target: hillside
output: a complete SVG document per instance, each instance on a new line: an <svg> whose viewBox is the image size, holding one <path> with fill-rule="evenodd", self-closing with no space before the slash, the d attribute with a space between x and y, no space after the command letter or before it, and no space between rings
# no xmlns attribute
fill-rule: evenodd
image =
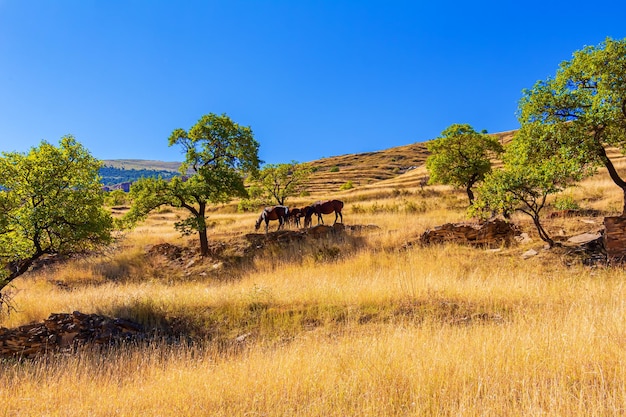
<svg viewBox="0 0 626 417"><path fill-rule="evenodd" d="M351 180L355 189L366 187L370 188L387 187L392 183L402 188L422 186L427 179L427 175L424 167L425 161L429 154L425 142L421 142L368 153L351 154L326 158L310 162L315 171L311 178L309 191L313 194L322 194L338 191L342 185ZM504 144L512 140L515 130L492 134Z"/></svg>
<svg viewBox="0 0 626 417"><path fill-rule="evenodd" d="M314 170L309 183L309 191L311 195L332 193L339 191L341 186L351 180L355 189L371 188L383 180L386 187L388 181L396 179L400 187L420 187L427 178L424 169L414 171L418 168L422 168L428 155L425 141L386 149L380 151L342 155L319 159L309 162ZM175 174L180 166L180 162L170 162L130 159L103 161L105 166L122 170L117 172L118 176L126 175L124 182L134 180L129 175L135 174L137 180L141 176L167 176L165 170ZM512 130L493 134L503 143L509 142L516 131ZM116 183L108 178L107 184Z"/></svg>

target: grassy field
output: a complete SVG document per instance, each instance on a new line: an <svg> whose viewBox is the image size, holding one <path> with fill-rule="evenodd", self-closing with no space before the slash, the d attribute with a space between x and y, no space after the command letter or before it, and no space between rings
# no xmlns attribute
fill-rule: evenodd
<svg viewBox="0 0 626 417"><path fill-rule="evenodd" d="M419 185L424 169L420 168L339 193L320 190L307 197L289 200L290 205L301 205L325 195L345 200L344 224L379 226L309 243L295 242L282 247L268 246L246 262L194 259L184 265L150 253L150 248L163 242L191 248L196 241L181 237L171 228L179 213L169 210L153 214L142 226L123 236L106 254L75 260L19 278L10 288L17 311L0 317L0 326L9 327L43 320L52 313L78 311L133 319L145 325L178 330L181 339L96 353L86 350L73 355L1 363L0 408L1 416L168 416L172 415L263 416L613 416L626 413L626 271L621 267L586 267L570 259L562 249L544 250L527 218L513 218L534 241L498 250L451 245L431 247L406 246L427 229L448 222L465 221L466 195L446 187ZM237 260L243 236L252 232L257 213L236 213L236 203L220 207L210 214L212 243L226 247L224 254ZM622 193L602 172L566 193L583 208L598 210L603 216L620 213ZM602 216L546 219L547 230L560 239L602 227ZM532 247L540 254L525 261L520 255Z"/></svg>

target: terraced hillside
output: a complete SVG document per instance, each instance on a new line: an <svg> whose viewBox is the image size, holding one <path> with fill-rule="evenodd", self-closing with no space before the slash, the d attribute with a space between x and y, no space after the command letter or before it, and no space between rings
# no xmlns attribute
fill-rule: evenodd
<svg viewBox="0 0 626 417"><path fill-rule="evenodd" d="M355 189L368 189L396 187L401 188L412 188L423 187L427 178L427 173L424 167L425 161L429 154L425 143L415 143L408 145L395 147L380 151L345 155L326 158L310 162L315 171L310 181L309 192L314 195L319 194L327 194L339 191L342 185L350 181ZM511 140L516 131L508 131L493 134L504 144Z"/></svg>

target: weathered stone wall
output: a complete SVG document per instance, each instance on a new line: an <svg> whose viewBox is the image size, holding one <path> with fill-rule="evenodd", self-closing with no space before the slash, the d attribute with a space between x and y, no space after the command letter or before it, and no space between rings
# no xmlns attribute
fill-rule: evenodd
<svg viewBox="0 0 626 417"><path fill-rule="evenodd" d="M12 329L0 328L0 357L9 357L32 358L42 354L59 352L70 351L82 345L107 345L124 341L140 340L146 337L140 325L131 321L123 319L115 319L95 314L84 314L76 311L71 314L65 313L53 314L42 323L31 324Z"/></svg>
<svg viewBox="0 0 626 417"><path fill-rule="evenodd" d="M626 259L626 217L604 217L605 235L605 246L608 258L610 262L624 262Z"/></svg>
<svg viewBox="0 0 626 417"><path fill-rule="evenodd" d="M518 228L513 224L500 219L495 219L484 223L478 224L457 223L455 224L450 223L442 225L426 231L421 235L420 242L423 244L437 244L450 243L465 244L490 247L510 244L514 241L514 237L519 234Z"/></svg>

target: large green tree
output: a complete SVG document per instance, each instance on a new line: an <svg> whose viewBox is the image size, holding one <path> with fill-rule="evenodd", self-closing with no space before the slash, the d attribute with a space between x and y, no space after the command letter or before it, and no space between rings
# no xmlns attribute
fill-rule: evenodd
<svg viewBox="0 0 626 417"><path fill-rule="evenodd" d="M542 224L541 213L546 205L548 196L558 193L591 173L590 169L585 169L580 160L573 158L566 148L562 147L550 153L536 147L538 143L547 144L554 140L550 134L531 124L521 128L507 147L503 157L503 167L487 174L484 180L477 188L478 197L470 209L471 213L486 217L498 213L507 214L517 210L531 217L540 238L550 246L554 246L554 241Z"/></svg>
<svg viewBox="0 0 626 417"><path fill-rule="evenodd" d="M312 170L308 164L301 164L293 160L291 163L269 164L263 166L254 182L256 186L263 190L262 198L275 201L279 205L285 205L286 199L290 196L298 195L304 188L311 174Z"/></svg>
<svg viewBox="0 0 626 417"><path fill-rule="evenodd" d="M114 223L109 212L103 208L104 195L102 191L98 171L101 165L88 151L71 136L65 136L60 141L58 147L44 141L27 153L3 152L0 158L0 289L25 272L38 260L46 255L61 255L94 249L110 241Z"/></svg>
<svg viewBox="0 0 626 417"><path fill-rule="evenodd" d="M203 256L208 254L208 244L206 214L207 207L211 204L225 203L235 196L246 197L244 182L246 175L255 175L259 165L258 151L259 145L254 138L251 128L234 123L226 114L218 115L212 113L203 116L187 131L180 129L174 130L169 138L169 146L177 145L183 148L185 155L185 160L181 166L180 176L168 181L162 179L146 178L131 185L131 196L133 203L126 218L132 222L145 218L152 210L164 205L183 208L189 212L189 217L175 225L183 233L198 233L200 251Z"/></svg>
<svg viewBox="0 0 626 417"><path fill-rule="evenodd" d="M624 191L624 200L623 216L626 214L626 181L622 178L607 154L606 149L612 146L626 152L626 39L618 40L607 38L604 42L596 46L588 46L579 51L574 52L572 59L561 63L556 75L544 81L538 81L532 89L524 90L519 106L518 116L521 126L532 125L535 130L541 129L545 134L535 136L535 146L547 156L558 152L568 154L569 158L576 159L587 167L605 166L613 182Z"/></svg>
<svg viewBox="0 0 626 417"><path fill-rule="evenodd" d="M472 189L476 183L480 182L491 169L491 157L502 152L502 147L498 140L488 134L476 132L469 124L453 124L444 130L440 137L426 144L431 154L426 161L426 166L429 172L431 183L442 183L465 189L471 206L474 200L474 195Z"/></svg>

